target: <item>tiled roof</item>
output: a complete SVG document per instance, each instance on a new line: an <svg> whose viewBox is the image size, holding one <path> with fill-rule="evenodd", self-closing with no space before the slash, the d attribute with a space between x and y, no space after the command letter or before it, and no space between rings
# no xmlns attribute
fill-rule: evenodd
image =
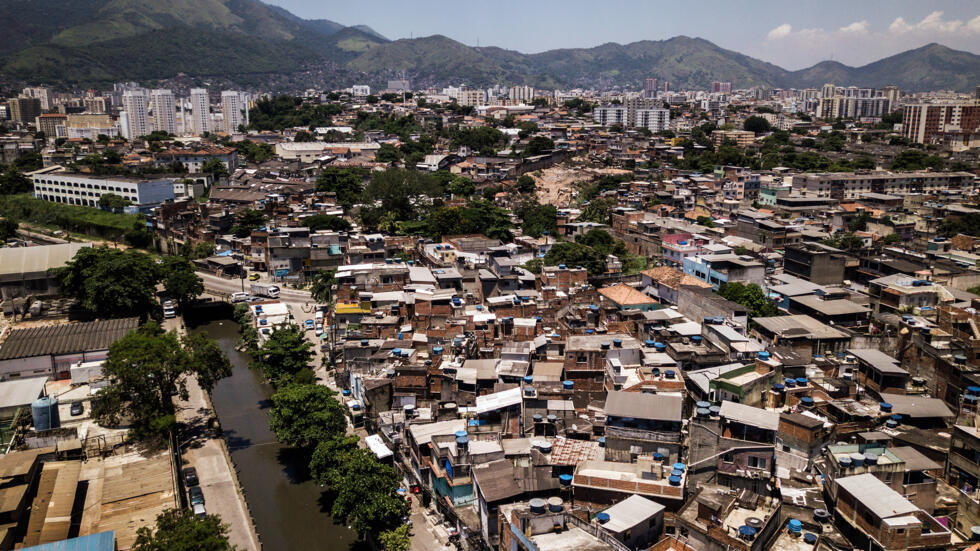
<svg viewBox="0 0 980 551"><path fill-rule="evenodd" d="M14 330L0 347L0 360L4 360L49 355L67 354L108 349L110 345L138 326L138 318L124 318L107 320Z"/></svg>
<svg viewBox="0 0 980 551"><path fill-rule="evenodd" d="M619 284L613 286L600 289L598 292L616 304L621 306L647 304L658 304L655 300L625 284Z"/></svg>

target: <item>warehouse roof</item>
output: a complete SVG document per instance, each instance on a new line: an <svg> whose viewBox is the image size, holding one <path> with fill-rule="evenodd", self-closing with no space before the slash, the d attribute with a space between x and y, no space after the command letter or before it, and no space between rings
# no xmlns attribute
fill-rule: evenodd
<svg viewBox="0 0 980 551"><path fill-rule="evenodd" d="M15 379L3 382L0 382L0 410L13 407L28 406L42 395L45 387L46 377L32 377L21 379Z"/></svg>
<svg viewBox="0 0 980 551"><path fill-rule="evenodd" d="M92 247L92 243L65 243L51 245L28 247L14 247L0 248L0 281L18 281L28 279L36 279L46 277L49 270L65 266L75 255L80 249Z"/></svg>
<svg viewBox="0 0 980 551"><path fill-rule="evenodd" d="M110 345L138 326L138 318L115 319L13 330L0 347L0 360L4 360L49 355L56 355L108 349Z"/></svg>

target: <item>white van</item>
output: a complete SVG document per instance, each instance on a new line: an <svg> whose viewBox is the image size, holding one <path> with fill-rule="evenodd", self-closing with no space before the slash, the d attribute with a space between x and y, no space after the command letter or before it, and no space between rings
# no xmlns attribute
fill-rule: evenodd
<svg viewBox="0 0 980 551"><path fill-rule="evenodd" d="M322 324L324 318L324 314L322 310L317 310L315 314L315 319L317 323Z"/></svg>
<svg viewBox="0 0 980 551"><path fill-rule="evenodd" d="M248 300L249 294L244 292L236 292L231 294L231 299L233 303L244 302Z"/></svg>

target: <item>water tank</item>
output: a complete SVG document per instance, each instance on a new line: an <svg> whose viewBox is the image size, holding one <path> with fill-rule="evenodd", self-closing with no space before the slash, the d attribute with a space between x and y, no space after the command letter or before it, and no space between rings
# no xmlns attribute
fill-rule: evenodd
<svg viewBox="0 0 980 551"><path fill-rule="evenodd" d="M788 524L788 528L790 532L799 534L802 530L802 522L796 519L791 519Z"/></svg>
<svg viewBox="0 0 980 551"><path fill-rule="evenodd" d="M890 419L885 422L886 427L891 428L893 429L898 427L899 423L894 420Z"/></svg>
<svg viewBox="0 0 980 551"><path fill-rule="evenodd" d="M601 524L608 522L611 518L609 514L604 512L600 512L595 517L597 521Z"/></svg>
<svg viewBox="0 0 980 551"><path fill-rule="evenodd" d="M31 407L33 422L36 431L43 431L60 427L60 418L58 410L58 400L54 397L45 396L37 399L32 403Z"/></svg>
<svg viewBox="0 0 980 551"><path fill-rule="evenodd" d="M881 402L880 404L880 408L881 412L886 413L891 413L892 409L892 404L891 404L887 402Z"/></svg>
<svg viewBox="0 0 980 551"><path fill-rule="evenodd" d="M675 376L675 371L673 370L665 370L664 373L664 377L668 379L673 379Z"/></svg>
<svg viewBox="0 0 980 551"><path fill-rule="evenodd" d="M564 486L569 486L573 480L573 476L568 474L563 474L559 476L559 478L560 484Z"/></svg>
<svg viewBox="0 0 980 551"><path fill-rule="evenodd" d="M533 376L529 375L528 375L523 378L523 379L525 383L529 383L529 384L533 382Z"/></svg>
<svg viewBox="0 0 980 551"><path fill-rule="evenodd" d="M539 498L532 498L529 502L530 509L531 513L535 514L539 514L544 513L547 506L547 502L543 499Z"/></svg>
<svg viewBox="0 0 980 551"><path fill-rule="evenodd" d="M679 476L673 476L673 475L668 478L669 485L674 486L680 486L681 482L681 477Z"/></svg>
<svg viewBox="0 0 980 551"><path fill-rule="evenodd" d="M467 437L468 433L464 430L459 430L454 433L454 434L456 438Z"/></svg>
<svg viewBox="0 0 980 551"><path fill-rule="evenodd" d="M714 405L709 407L709 412L712 417L718 417L720 414L720 406L719 406Z"/></svg>
<svg viewBox="0 0 980 551"><path fill-rule="evenodd" d="M781 383L777 383L772 385L772 387L773 391L778 392L783 392L785 389L785 385Z"/></svg>
<svg viewBox="0 0 980 551"><path fill-rule="evenodd" d="M980 395L980 386L975 386L971 385L966 388L967 394L976 396Z"/></svg>
<svg viewBox="0 0 980 551"><path fill-rule="evenodd" d="M758 354L758 359L765 361L769 360L770 358L770 353L766 351L760 351Z"/></svg>
<svg viewBox="0 0 980 551"><path fill-rule="evenodd" d="M654 452L653 457L654 461L661 461L665 458L663 454L659 452Z"/></svg>
<svg viewBox="0 0 980 551"><path fill-rule="evenodd" d="M678 462L673 464L673 468L674 470L678 470L682 472L685 470L685 464Z"/></svg>
<svg viewBox="0 0 980 551"><path fill-rule="evenodd" d="M621 348L622 346L623 341L621 339L615 338L617 339L613 339L613 345L618 348Z"/></svg>
<svg viewBox="0 0 980 551"><path fill-rule="evenodd" d="M847 468L851 466L852 462L850 457L848 456L843 456L838 459L838 460L840 464L843 468Z"/></svg>
<svg viewBox="0 0 980 551"><path fill-rule="evenodd" d="M601 342L600 345L601 350L609 350L610 348L610 344L607 342Z"/></svg>
<svg viewBox="0 0 980 551"><path fill-rule="evenodd" d="M465 437L457 437L455 441L456 441L457 448L464 450L467 449L468 445L468 438L464 436Z"/></svg>
<svg viewBox="0 0 980 551"><path fill-rule="evenodd" d="M878 461L878 455L873 453L864 453L864 460L867 465L876 465Z"/></svg>
<svg viewBox="0 0 980 551"><path fill-rule="evenodd" d="M414 416L414 409L415 409L414 405L409 404L404 406L404 411L406 418L410 418Z"/></svg>
<svg viewBox="0 0 980 551"><path fill-rule="evenodd" d="M971 529L971 541L980 541L980 526L972 526Z"/></svg>
<svg viewBox="0 0 980 551"><path fill-rule="evenodd" d="M644 341L644 343L645 347L650 348L650 347L654 347L655 343L655 341L651 339L648 339Z"/></svg>
<svg viewBox="0 0 980 551"><path fill-rule="evenodd" d="M564 507L563 500L559 497L550 497L547 501L549 511L557 513L562 511Z"/></svg>
<svg viewBox="0 0 980 551"><path fill-rule="evenodd" d="M865 460L865 455L858 452L856 452L849 455L853 466L858 467L863 467Z"/></svg>
<svg viewBox="0 0 980 551"><path fill-rule="evenodd" d="M800 386L806 386L807 384L807 378L805 377L799 377L795 379L797 385Z"/></svg>
<svg viewBox="0 0 980 551"><path fill-rule="evenodd" d="M804 542L811 545L815 544L817 540L817 536L815 534L811 533L806 533L803 537Z"/></svg>
<svg viewBox="0 0 980 551"><path fill-rule="evenodd" d="M695 405L696 408L708 408L711 406L710 402L704 401L697 401Z"/></svg>
<svg viewBox="0 0 980 551"><path fill-rule="evenodd" d="M562 382L563 389L566 390L572 390L574 387L574 382L569 380L566 380Z"/></svg>
<svg viewBox="0 0 980 551"><path fill-rule="evenodd" d="M656 342L654 345L655 349L659 351L664 351L666 347L665 343L660 342Z"/></svg>
<svg viewBox="0 0 980 551"><path fill-rule="evenodd" d="M542 422L543 418L543 414L533 414L532 418L535 423L537 423Z"/></svg>
<svg viewBox="0 0 980 551"><path fill-rule="evenodd" d="M700 418L709 418L710 416L710 412L708 408L697 408L696 413L697 417Z"/></svg>
<svg viewBox="0 0 980 551"><path fill-rule="evenodd" d="M814 510L814 518L817 522L824 523L828 522L830 518L830 513L825 509L819 508Z"/></svg>
<svg viewBox="0 0 980 551"><path fill-rule="evenodd" d="M542 454L546 454L551 453L552 449L552 447L551 443L544 441L539 447L539 449Z"/></svg>
<svg viewBox="0 0 980 551"><path fill-rule="evenodd" d="M763 520L757 517L747 517L745 520L745 525L752 527L758 530L762 528L764 523Z"/></svg>
<svg viewBox="0 0 980 551"><path fill-rule="evenodd" d="M605 437L599 437L598 441L599 447L605 447Z"/></svg>
<svg viewBox="0 0 980 551"><path fill-rule="evenodd" d="M700 344L702 340L702 336L698 335L691 336L691 340L692 344Z"/></svg>
<svg viewBox="0 0 980 551"><path fill-rule="evenodd" d="M786 388L795 388L796 384L796 383L795 379L791 378L787 378L785 379L784 380L784 384Z"/></svg>
<svg viewBox="0 0 980 551"><path fill-rule="evenodd" d="M813 398L806 396L800 398L800 406L804 408L812 408L814 404L814 402Z"/></svg>

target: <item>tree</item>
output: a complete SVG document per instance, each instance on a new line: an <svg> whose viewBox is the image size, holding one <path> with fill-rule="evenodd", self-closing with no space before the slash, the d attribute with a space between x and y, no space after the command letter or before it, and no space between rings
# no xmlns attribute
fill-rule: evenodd
<svg viewBox="0 0 980 551"><path fill-rule="evenodd" d="M275 384L284 377L290 377L307 368L312 360L314 355L311 349L313 344L308 341L300 328L295 325L287 325L276 329L262 347L252 353L253 365L261 370L266 377Z"/></svg>
<svg viewBox="0 0 980 551"><path fill-rule="evenodd" d="M346 410L340 402L333 398L334 392L325 386L317 384L300 384L292 383L279 388L272 396L272 406L270 410L270 429L275 433L278 440L284 444L292 447L312 449L319 443L345 434L347 423Z"/></svg>
<svg viewBox="0 0 980 551"><path fill-rule="evenodd" d="M928 168L940 170L944 167L944 162L940 157L933 155L929 155L922 151L913 149L909 149L899 153L894 159L890 167L893 170L922 170Z"/></svg>
<svg viewBox="0 0 980 551"><path fill-rule="evenodd" d="M11 195L30 192L33 188L32 181L14 167L9 167L0 177L0 195Z"/></svg>
<svg viewBox="0 0 980 551"><path fill-rule="evenodd" d="M351 223L344 219L337 216L320 214L307 217L302 219L301 223L313 232L324 230L343 232L347 232L351 231L352 227Z"/></svg>
<svg viewBox="0 0 980 551"><path fill-rule="evenodd" d="M698 216L696 220L696 224L710 228L714 228L714 223L711 217L707 216Z"/></svg>
<svg viewBox="0 0 980 551"><path fill-rule="evenodd" d="M582 266L586 268L590 276L597 276L606 272L605 256L590 247L579 243L567 242L561 242L554 245L548 252L543 260L545 265L551 266L563 264L569 266Z"/></svg>
<svg viewBox="0 0 980 551"><path fill-rule="evenodd" d="M391 144L385 144L381 145L375 154L375 161L382 163L390 163L399 161L401 158L401 154L397 148Z"/></svg>
<svg viewBox="0 0 980 551"><path fill-rule="evenodd" d="M217 158L211 158L201 165L201 172L211 174L216 179L228 176L229 174L228 167L224 162Z"/></svg>
<svg viewBox="0 0 980 551"><path fill-rule="evenodd" d="M116 211L120 210L123 208L132 204L129 200L119 195L112 193L106 193L101 196L98 201L99 207L105 210Z"/></svg>
<svg viewBox="0 0 980 551"><path fill-rule="evenodd" d="M232 233L237 237L246 237L250 235L252 231L262 226L266 220L265 214L260 211L252 209L245 209L236 214L235 223L231 229Z"/></svg>
<svg viewBox="0 0 980 551"><path fill-rule="evenodd" d="M228 542L228 525L222 523L218 515L207 515L203 518L199 518L187 509L167 509L156 518L155 531L146 526L137 530L137 538L132 547L133 551L233 551L234 547Z"/></svg>
<svg viewBox="0 0 980 551"><path fill-rule="evenodd" d="M864 240L850 232L846 232L842 234L823 240L823 243L829 246L844 250L858 250L864 248Z"/></svg>
<svg viewBox="0 0 980 551"><path fill-rule="evenodd" d="M530 140L524 151L524 156L535 156L554 149L555 145L552 139L545 136L536 136Z"/></svg>
<svg viewBox="0 0 980 551"><path fill-rule="evenodd" d="M203 281L195 272L193 264L184 257L166 257L162 265L164 286L167 294L175 300L182 306L204 293Z"/></svg>
<svg viewBox="0 0 980 551"><path fill-rule="evenodd" d="M382 216L390 212L396 221L412 220L417 218L426 203L425 197L438 197L442 195L442 189L438 182L432 177L413 170L399 169L392 169L373 174L362 195L362 202L372 207L362 207L361 214L362 221L369 227L376 227Z"/></svg>
<svg viewBox="0 0 980 551"><path fill-rule="evenodd" d="M313 142L317 140L310 132L306 131L300 131L295 134L293 141L302 143L309 142Z"/></svg>
<svg viewBox="0 0 980 551"><path fill-rule="evenodd" d="M319 303L324 304L329 303L332 299L333 294L332 287L335 283L335 269L329 270L319 270L313 275L310 290L312 298Z"/></svg>
<svg viewBox="0 0 980 551"><path fill-rule="evenodd" d="M364 184L369 174L367 170L360 168L344 168L328 166L321 173L316 182L316 191L334 192L337 197L338 203L345 208L349 208L356 203L362 192Z"/></svg>
<svg viewBox="0 0 980 551"><path fill-rule="evenodd" d="M733 253L739 256L742 256L750 254L750 251L744 246L738 245L740 246L736 246L733 250Z"/></svg>
<svg viewBox="0 0 980 551"><path fill-rule="evenodd" d="M338 482L330 486L335 495L331 511L331 516L349 524L358 534L369 532L383 532L394 529L402 524L401 520L407 511L407 502L396 493L401 484L401 475L392 467L377 460L373 453L365 449L357 448L344 456L332 478Z"/></svg>
<svg viewBox="0 0 980 551"><path fill-rule="evenodd" d="M523 194L528 193L535 193L536 189L536 184L534 178L525 174L520 177L517 181L516 188L518 192Z"/></svg>
<svg viewBox="0 0 980 551"><path fill-rule="evenodd" d="M209 241L203 241L198 243L191 248L188 248L186 255L191 260L207 258L215 253L216 247L214 243Z"/></svg>
<svg viewBox="0 0 980 551"><path fill-rule="evenodd" d="M524 234L533 237L539 237L547 232L552 235L557 234L557 209L553 204L541 205L535 200L525 202L517 209L516 213L522 222L521 228Z"/></svg>
<svg viewBox="0 0 980 551"><path fill-rule="evenodd" d="M411 546L411 539L409 527L406 523L392 530L381 532L379 536L379 541L384 551L408 551Z"/></svg>
<svg viewBox="0 0 980 551"><path fill-rule="evenodd" d="M19 229L19 225L15 220L8 218L0 218L0 246L8 240L17 236L17 230Z"/></svg>
<svg viewBox="0 0 980 551"><path fill-rule="evenodd" d="M771 128L771 126L767 119L759 116L749 116L743 123L743 130L750 131L756 133L763 133L768 132Z"/></svg>
<svg viewBox="0 0 980 551"><path fill-rule="evenodd" d="M779 315L779 311L776 305L773 301L769 300L760 286L754 283L745 284L738 282L730 282L724 284L719 288L718 293L720 296L744 306L748 309L748 315L750 320L756 317L771 317Z"/></svg>
<svg viewBox="0 0 980 551"><path fill-rule="evenodd" d="M903 238L899 234L895 233L890 233L892 234L886 235L883 239L883 243L886 245L892 245L903 241Z"/></svg>
<svg viewBox="0 0 980 551"><path fill-rule="evenodd" d="M465 177L457 175L453 177L451 181L447 184L446 189L449 193L456 197L470 197L475 191L475 185L473 181Z"/></svg>
<svg viewBox="0 0 980 551"><path fill-rule="evenodd" d="M155 313L158 307L155 295L156 287L162 276L160 268L148 254L134 250L120 250L104 247L82 248L66 265L55 272L56 277L60 280L63 294L77 300L79 305L96 318L117 318L137 316L145 320Z"/></svg>
<svg viewBox="0 0 980 551"><path fill-rule="evenodd" d="M616 199L609 199L597 199L593 200L583 208L578 220L584 222L593 222L610 226L611 222L612 211L617 203Z"/></svg>
<svg viewBox="0 0 980 551"><path fill-rule="evenodd" d="M870 217L868 213L865 211L862 212L848 223L848 228L850 232L863 231L867 230L867 223Z"/></svg>
<svg viewBox="0 0 980 551"><path fill-rule="evenodd" d="M98 394L94 403L93 414L102 424L117 425L125 419L131 422L130 432L138 438L163 439L176 425L173 395L187 400L186 375L201 375L202 387L209 391L217 380L230 374L232 366L216 344L208 345L206 336L185 337L182 343L174 331L166 333L153 321L133 331L111 345L103 369L104 376L113 383Z"/></svg>

